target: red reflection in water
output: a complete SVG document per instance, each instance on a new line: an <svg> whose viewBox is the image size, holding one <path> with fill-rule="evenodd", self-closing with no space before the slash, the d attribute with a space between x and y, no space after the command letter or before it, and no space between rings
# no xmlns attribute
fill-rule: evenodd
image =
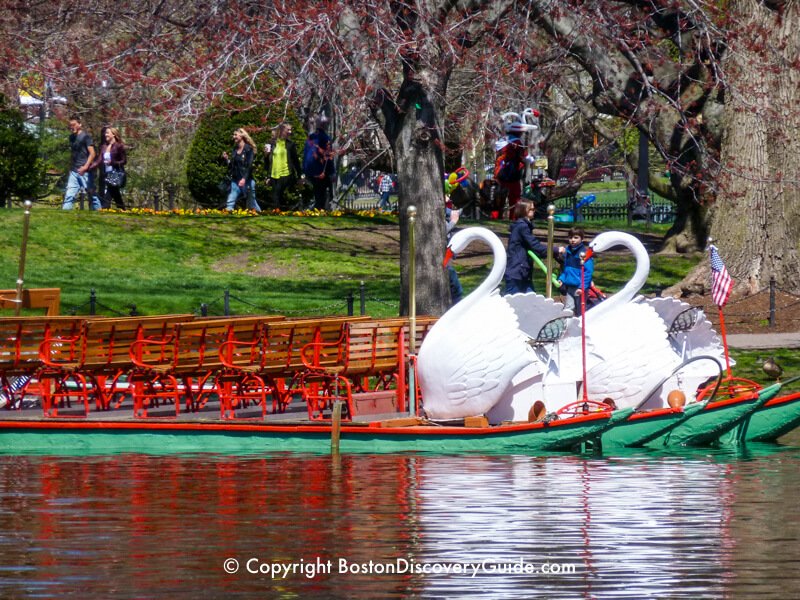
<svg viewBox="0 0 800 600"><path fill-rule="evenodd" d="M19 575L27 590L47 582L47 596L74 591L76 578L88 597L101 597L126 589L141 597L185 590L189 581L193 589L220 590L270 589L275 586L308 592L334 589L344 582L336 576L337 560L345 556L348 561L391 560L413 554L414 533L409 531L408 517L414 488L414 460L407 457L315 457L281 456L257 458L147 456L134 455L72 459L28 457L0 463L0 487L15 490L26 499L17 501L0 520L3 530L21 532L14 548L5 552L5 565L34 568ZM283 580L245 572L246 561L256 559L252 566L295 563L333 564L329 572L296 572ZM362 593L386 597L389 580L348 574L348 583L359 582ZM242 566L237 574L225 574L222 562L235 557ZM405 594L407 576L391 578L392 592Z"/></svg>

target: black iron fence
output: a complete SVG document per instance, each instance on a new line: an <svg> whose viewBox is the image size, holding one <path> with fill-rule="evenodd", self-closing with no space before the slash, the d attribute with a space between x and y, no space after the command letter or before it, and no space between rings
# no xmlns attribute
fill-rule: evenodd
<svg viewBox="0 0 800 600"><path fill-rule="evenodd" d="M357 310L360 315L370 314L368 305L381 304L399 312L399 299L382 299L369 295L365 282L361 282L359 286L339 301L334 301L327 305L293 311L289 311L256 304L233 294L228 290L224 290L222 296L185 309L200 316L224 316L258 314L280 314L306 316L340 314L355 315ZM725 308L725 319L728 327L743 324L774 328L797 328L796 322L800 320L800 296L778 287L773 278L767 287L752 295L730 301ZM66 309L65 313L74 315L79 314L117 316L135 316L139 314L136 303L114 308L101 302L93 288L86 303ZM717 324L718 313L709 296L699 305L713 323Z"/></svg>
<svg viewBox="0 0 800 600"><path fill-rule="evenodd" d="M188 312L201 316L225 316L259 314L278 314L302 316L322 316L345 313L350 316L356 315L356 308L362 316L368 314L368 303L389 306L399 313L399 303L397 299L387 300L368 295L365 282L361 282L356 290L352 290L340 301L335 301L323 306L293 310L288 310L256 304L233 294L226 288L221 296L185 309ZM136 304L128 304L121 307L113 307L101 302L95 289L91 289L88 299L85 303L67 308L65 312L70 315L137 316L141 315Z"/></svg>
<svg viewBox="0 0 800 600"><path fill-rule="evenodd" d="M642 220L657 223L669 223L675 220L676 212L673 204L668 202L626 203L627 202L606 203L587 202L587 196L562 198L556 201L556 221L563 221L624 220Z"/></svg>

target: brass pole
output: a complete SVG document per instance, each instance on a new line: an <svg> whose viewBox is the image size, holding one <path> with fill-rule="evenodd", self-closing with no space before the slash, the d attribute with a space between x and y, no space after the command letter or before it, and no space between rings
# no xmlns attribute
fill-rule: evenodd
<svg viewBox="0 0 800 600"><path fill-rule="evenodd" d="M546 265L547 269L546 280L546 298L552 298L553 253L554 237L554 218L555 206L551 203L547 208L548 215L547 220L548 233L547 234L547 250Z"/></svg>
<svg viewBox="0 0 800 600"><path fill-rule="evenodd" d="M25 213L24 211L23 230L19 264L18 277L16 283L15 316L19 316L23 300L23 291L25 264L28 239L29 233L30 211L32 203L29 199L24 202Z"/></svg>
<svg viewBox="0 0 800 600"><path fill-rule="evenodd" d="M342 414L342 401L338 399L334 401L332 415L331 438L331 454L338 454L340 447L341 422Z"/></svg>
<svg viewBox="0 0 800 600"><path fill-rule="evenodd" d="M409 281L409 347L408 364L409 374L408 380L409 386L409 412L410 416L415 416L417 411L416 402L416 387L414 366L416 347L416 313L415 256L416 252L415 245L415 224L417 212L416 206L412 205L407 208L408 222L409 246L409 269L408 273Z"/></svg>

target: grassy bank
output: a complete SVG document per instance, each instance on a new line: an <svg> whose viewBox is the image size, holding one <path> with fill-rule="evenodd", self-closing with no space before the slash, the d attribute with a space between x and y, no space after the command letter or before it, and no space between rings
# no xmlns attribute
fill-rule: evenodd
<svg viewBox="0 0 800 600"><path fill-rule="evenodd" d="M133 303L140 314L198 311L201 302L209 305L211 314L220 314L225 290L230 290L232 313L343 314L348 293L357 292L362 280L370 297L388 301L371 303L368 311L378 316L398 314L399 272L396 249L399 237L393 219L352 216L307 218L285 217L188 216L142 215L50 210L36 207L31 218L25 278L26 287L61 287L63 312L87 313L90 290L96 290L99 314L125 313ZM13 288L17 275L23 211L14 210L1 212L4 226L0 232L0 241L7 250L0 271L0 287Z"/></svg>

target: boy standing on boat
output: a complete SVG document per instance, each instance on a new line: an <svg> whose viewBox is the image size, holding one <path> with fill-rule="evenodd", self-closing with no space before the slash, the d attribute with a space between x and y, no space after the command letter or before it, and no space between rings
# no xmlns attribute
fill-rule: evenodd
<svg viewBox="0 0 800 600"><path fill-rule="evenodd" d="M574 227L569 230L569 246L563 249L564 266L558 282L561 287L561 292L566 296L565 308L572 310L575 316L582 315L581 295L591 287L593 271L593 258L588 259L584 265L584 276L583 287L581 287L581 254L586 252L587 248L584 242L585 232L582 228Z"/></svg>

